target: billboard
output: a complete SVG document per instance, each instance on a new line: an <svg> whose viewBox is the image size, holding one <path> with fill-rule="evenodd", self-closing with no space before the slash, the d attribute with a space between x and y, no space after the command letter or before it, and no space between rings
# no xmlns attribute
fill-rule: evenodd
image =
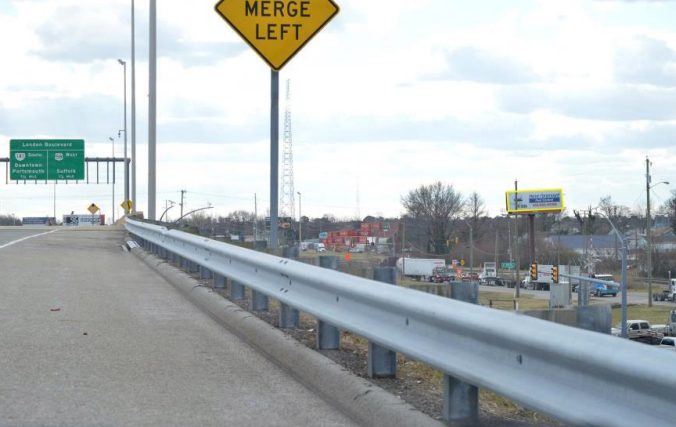
<svg viewBox="0 0 676 427"><path fill-rule="evenodd" d="M506 191L506 205L508 214L523 214L546 213L556 213L561 212L564 208L564 195L562 189L537 189L531 190Z"/></svg>
<svg viewBox="0 0 676 427"><path fill-rule="evenodd" d="M105 215L63 215L63 226L97 226L105 224Z"/></svg>
<svg viewBox="0 0 676 427"><path fill-rule="evenodd" d="M22 220L22 224L25 225L56 225L56 223L55 218L51 217L23 217Z"/></svg>

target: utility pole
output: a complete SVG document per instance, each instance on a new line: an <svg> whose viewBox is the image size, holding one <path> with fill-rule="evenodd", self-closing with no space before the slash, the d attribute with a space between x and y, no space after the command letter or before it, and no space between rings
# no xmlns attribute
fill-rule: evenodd
<svg viewBox="0 0 676 427"><path fill-rule="evenodd" d="M255 213L254 220L254 249L256 244L255 242L258 241L258 236L257 217L257 193L255 193L254 196L254 202L255 210L254 215Z"/></svg>
<svg viewBox="0 0 676 427"><path fill-rule="evenodd" d="M183 217L184 205L184 194L188 191L184 190L181 190L181 199L180 208L181 218Z"/></svg>
<svg viewBox="0 0 676 427"><path fill-rule="evenodd" d="M499 237L499 233L497 228L496 227L496 231L495 250L495 257L496 269L497 271L498 259L498 255Z"/></svg>
<svg viewBox="0 0 676 427"><path fill-rule="evenodd" d="M404 247L405 249L405 222L402 222L402 278L405 279L405 261L406 257L405 256L405 252ZM395 240L394 245L396 248L396 242ZM375 236L374 239L378 239Z"/></svg>
<svg viewBox="0 0 676 427"><path fill-rule="evenodd" d="M650 170L650 162L648 157L646 157L646 187L647 199L646 222L647 251L647 262L648 284L648 303L649 307L652 307L652 259L651 236L651 224L650 201L650 185L651 181Z"/></svg>
<svg viewBox="0 0 676 427"><path fill-rule="evenodd" d="M519 273L520 269L519 248L518 214L515 217L515 246L516 272L515 297L518 298L520 297L520 277ZM518 206L518 180L515 180L515 206L519 207Z"/></svg>

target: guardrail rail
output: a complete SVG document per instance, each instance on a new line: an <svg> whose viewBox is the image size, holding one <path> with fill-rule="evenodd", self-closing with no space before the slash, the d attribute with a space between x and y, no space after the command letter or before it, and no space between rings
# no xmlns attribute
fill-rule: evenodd
<svg viewBox="0 0 676 427"><path fill-rule="evenodd" d="M125 227L140 245L166 258L199 266L217 278L225 278L314 316L320 321L363 337L380 346L418 360L445 373L444 413L447 420L457 416L468 403L458 399L454 385L462 383L490 390L524 406L572 425L599 426L673 426L676 419L676 368L676 358L673 354L611 336L565 326L513 313L500 311L361 278L242 248L136 220L128 219Z"/></svg>

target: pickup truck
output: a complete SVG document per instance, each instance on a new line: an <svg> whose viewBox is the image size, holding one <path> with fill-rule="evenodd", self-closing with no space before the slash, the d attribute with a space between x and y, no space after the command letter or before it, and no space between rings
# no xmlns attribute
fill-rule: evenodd
<svg viewBox="0 0 676 427"><path fill-rule="evenodd" d="M651 345L659 345L664 335L655 331L647 320L627 320L627 330L628 338L631 340ZM613 335L619 336L621 332L621 322L611 331Z"/></svg>

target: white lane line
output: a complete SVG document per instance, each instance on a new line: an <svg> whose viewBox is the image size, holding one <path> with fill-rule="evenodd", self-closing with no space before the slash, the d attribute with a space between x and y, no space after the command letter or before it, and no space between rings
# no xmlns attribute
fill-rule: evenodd
<svg viewBox="0 0 676 427"><path fill-rule="evenodd" d="M35 235L28 236L2 245L0 245L0 249L3 249L7 247L26 240L52 233L59 231L60 230L53 230L51 231Z"/></svg>

